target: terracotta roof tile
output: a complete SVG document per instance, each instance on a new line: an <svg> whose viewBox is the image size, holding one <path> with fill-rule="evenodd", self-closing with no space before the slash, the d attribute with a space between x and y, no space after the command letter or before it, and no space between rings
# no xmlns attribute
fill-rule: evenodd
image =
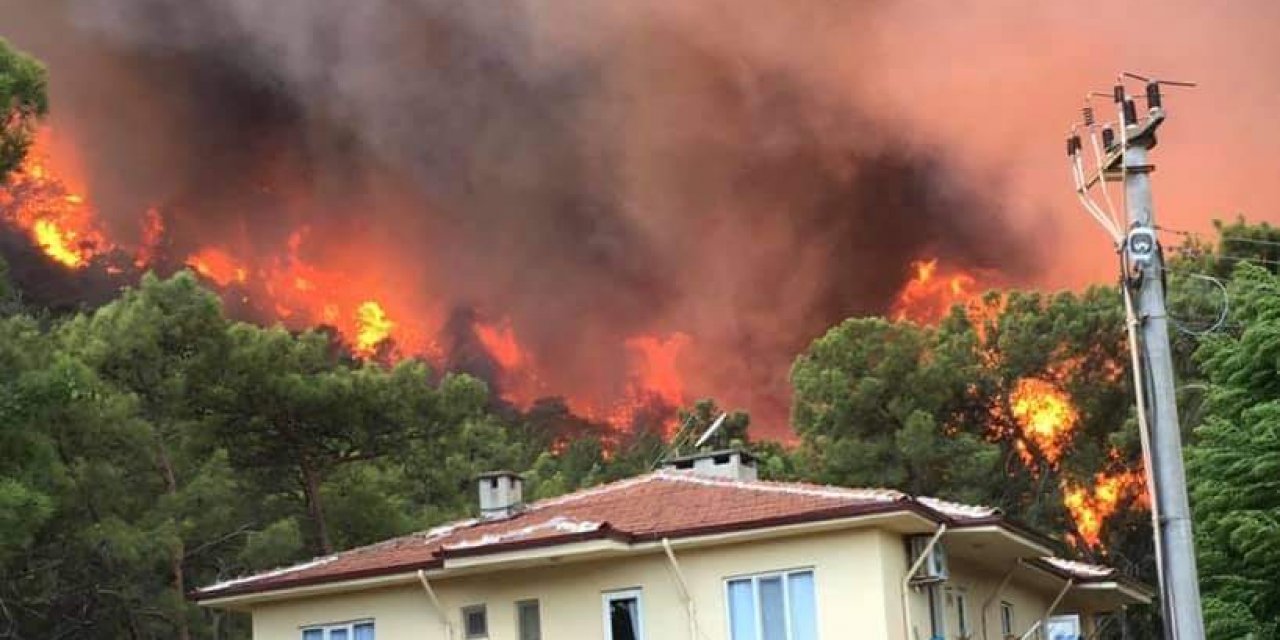
<svg viewBox="0 0 1280 640"><path fill-rule="evenodd" d="M885 489L853 489L805 484L719 479L673 471L661 471L530 504L512 518L489 521L467 520L351 550L298 565L207 586L193 593L196 600L443 566L444 558L489 553L519 547L559 544L580 540L610 538L632 542L753 528L884 511L911 510L940 522L965 523L990 522L999 511L924 498L917 500L901 492Z"/></svg>

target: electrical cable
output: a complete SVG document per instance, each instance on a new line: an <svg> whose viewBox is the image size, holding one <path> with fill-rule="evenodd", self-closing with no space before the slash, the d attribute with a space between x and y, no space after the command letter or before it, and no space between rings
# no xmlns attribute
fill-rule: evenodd
<svg viewBox="0 0 1280 640"><path fill-rule="evenodd" d="M1246 236L1221 235L1218 240L1223 243L1236 242L1241 243L1280 247L1280 240L1268 240L1245 237ZM1199 237L1202 235L1191 231L1171 228L1157 225L1154 228L1160 231L1176 235L1187 237Z"/></svg>
<svg viewBox="0 0 1280 640"><path fill-rule="evenodd" d="M1086 183L1083 159L1078 151L1070 156L1070 163L1074 181L1076 185L1076 193L1082 205L1095 221L1099 223L1117 245L1122 241L1123 235L1117 225L1108 214L1101 209L1089 196ZM1101 166L1097 169L1101 172Z"/></svg>
<svg viewBox="0 0 1280 640"><path fill-rule="evenodd" d="M1099 184L1109 217L1112 223L1112 228L1117 231L1115 235L1120 235L1118 231L1123 227L1115 208L1105 179L1100 179ZM1104 169L1104 153L1098 138L1098 128L1096 124L1087 122L1091 144L1094 151L1095 165L1100 174ZM1088 111L1092 114L1092 106L1088 105ZM1086 97L1086 104L1090 99Z"/></svg>
<svg viewBox="0 0 1280 640"><path fill-rule="evenodd" d="M1211 282L1219 289L1222 297L1222 304L1218 315L1211 326L1206 329L1198 330L1192 329L1169 313L1169 318L1175 329L1182 333L1196 337L1202 337L1216 332L1224 326L1229 315L1230 309L1230 297L1226 285L1219 279L1209 275L1198 273L1183 274L1186 278Z"/></svg>
<svg viewBox="0 0 1280 640"><path fill-rule="evenodd" d="M1141 356L1138 343L1139 321L1135 315L1131 289L1127 286L1122 257L1120 283L1125 305L1128 340L1131 356L1131 367L1135 391L1137 419L1141 445L1145 480L1146 478L1154 537L1154 547L1158 577L1158 584L1164 585L1162 546L1159 518L1159 507L1155 492L1154 466L1152 462L1152 445L1149 427L1145 363Z"/></svg>

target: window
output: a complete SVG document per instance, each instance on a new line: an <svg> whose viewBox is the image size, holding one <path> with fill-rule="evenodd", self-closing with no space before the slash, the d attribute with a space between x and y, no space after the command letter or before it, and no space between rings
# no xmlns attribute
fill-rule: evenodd
<svg viewBox="0 0 1280 640"><path fill-rule="evenodd" d="M360 621L310 627L302 629L302 640L375 640L374 623L370 621Z"/></svg>
<svg viewBox="0 0 1280 640"><path fill-rule="evenodd" d="M944 638L946 621L944 609L942 605L942 594L940 585L934 583L924 587L927 596L928 610L930 624L931 640L935 639L940 640Z"/></svg>
<svg viewBox="0 0 1280 640"><path fill-rule="evenodd" d="M462 612L462 616L464 632L464 637L468 639L488 637L487 622L487 617L485 605L482 604L463 607Z"/></svg>
<svg viewBox="0 0 1280 640"><path fill-rule="evenodd" d="M817 640L817 623L814 575L811 569L732 579L726 582L731 640Z"/></svg>
<svg viewBox="0 0 1280 640"><path fill-rule="evenodd" d="M527 600L516 603L517 615L518 640L541 640L540 623L540 609L538 600Z"/></svg>
<svg viewBox="0 0 1280 640"><path fill-rule="evenodd" d="M1047 623L1047 635L1050 640L1079 640L1083 637L1081 619L1077 614L1050 617Z"/></svg>
<svg viewBox="0 0 1280 640"><path fill-rule="evenodd" d="M604 610L605 640L643 640L644 633L641 591L637 589L623 591L604 593Z"/></svg>
<svg viewBox="0 0 1280 640"><path fill-rule="evenodd" d="M957 628L961 637L967 637L970 633L967 608L967 602L964 594L957 592L955 596L955 600L957 612Z"/></svg>
<svg viewBox="0 0 1280 640"><path fill-rule="evenodd" d="M1013 635L1014 621L1013 605L1007 602L1001 602L1000 610L1001 620L1001 632L1005 635Z"/></svg>

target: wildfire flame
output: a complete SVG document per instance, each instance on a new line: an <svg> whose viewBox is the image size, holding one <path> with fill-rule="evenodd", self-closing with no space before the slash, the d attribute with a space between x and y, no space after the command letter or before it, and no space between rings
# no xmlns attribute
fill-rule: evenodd
<svg viewBox="0 0 1280 640"><path fill-rule="evenodd" d="M389 338L393 329L396 325L387 316L381 305L374 301L366 301L357 308L356 315L356 321L358 328L356 336L356 347L358 352L367 355L374 354L378 345Z"/></svg>
<svg viewBox="0 0 1280 640"><path fill-rule="evenodd" d="M426 302L406 299L405 292L413 289L391 281L397 271L392 264L381 270L367 258L378 253L377 245L346 235L343 243L322 243L320 255L306 254L309 227L299 225L275 253L258 246L202 246L165 256L170 264L186 264L210 282L254 302L269 315L298 327L328 324L348 339L357 355L375 356L391 340L411 353L440 361L439 347L429 338L443 322ZM118 249L109 241L83 188L73 189L74 163L66 164L45 130L23 164L0 189L0 219L27 234L47 257L69 269L84 269L100 256ZM665 412L663 427L669 432L674 426L674 409L688 403L682 358L694 341L691 336L678 332L665 335L639 334L625 340L627 385L608 397L567 394L564 399L573 413L625 429L655 407ZM1080 417L1069 396L1055 380L1063 379L1059 370L1053 377L1020 379L1010 392L1009 408L1018 431L998 436L1012 437L1022 461L1031 467L1039 456L1055 470L1069 446ZM966 305L972 320L994 320L1004 304L978 305L977 290L981 274L945 267L936 258L912 262L912 273L891 307L889 316L899 321L938 322L957 304ZM1098 546L1104 522L1132 499L1145 500L1143 474L1123 468L1116 453L1112 469L1096 474L1091 485L1063 480L1064 503L1074 520L1081 543ZM474 322L475 335L498 367L503 397L518 407L528 407L536 398L564 391L545 388L533 352L520 342L509 318L495 323ZM161 252L176 252L166 240L166 219L159 209L151 207L141 217L140 240L128 255L139 270L155 265ZM61 164L53 164L55 149Z"/></svg>
<svg viewBox="0 0 1280 640"><path fill-rule="evenodd" d="M187 264L193 268L196 272L223 287L227 286L233 283L243 283L247 280L248 268L239 263L224 250L214 247L206 247L187 259Z"/></svg>
<svg viewBox="0 0 1280 640"><path fill-rule="evenodd" d="M1033 469L1038 455L1053 468L1057 468L1070 443L1079 420L1079 414L1070 397L1058 384L1039 378L1025 378L1018 381L1010 395L1012 413L1020 429L1014 445L1025 465ZM1141 470L1125 469L1121 453L1114 449L1109 452L1108 469L1094 474L1092 487L1063 476L1060 481L1064 504L1075 526L1077 534L1073 538L1077 543L1096 548L1101 546L1103 525L1128 503L1146 506L1145 477ZM1067 361L1053 375L1059 377L1074 369L1074 363Z"/></svg>
<svg viewBox="0 0 1280 640"><path fill-rule="evenodd" d="M86 266L94 256L110 247L96 224L96 214L79 193L75 193L50 165L49 135L42 132L36 139L22 165L8 177L0 193L0 209L6 222L26 232L35 244L51 259L64 266L77 269Z"/></svg>
<svg viewBox="0 0 1280 640"><path fill-rule="evenodd" d="M679 406L685 399L684 384L679 371L677 360L681 352L691 343L691 338L686 334L677 332L664 339L651 336L640 336L629 339L625 344L637 357L638 366L635 370L639 388L657 397L670 406Z"/></svg>
<svg viewBox="0 0 1280 640"><path fill-rule="evenodd" d="M519 370L528 364L529 357L516 340L510 321L506 320L500 325L493 325L477 322L475 326L476 335L486 350L504 370L509 371Z"/></svg>
<svg viewBox="0 0 1280 640"><path fill-rule="evenodd" d="M1028 444L1034 445L1036 449L1051 466L1057 466L1069 441L1079 416L1068 395L1053 383L1037 378L1023 378L1017 382L1009 398L1013 415L1021 428L1021 434L1016 443L1020 455L1025 463L1030 466L1035 462L1035 456Z"/></svg>
<svg viewBox="0 0 1280 640"><path fill-rule="evenodd" d="M1101 546L1101 534L1104 523L1121 509L1127 500L1132 500L1143 506L1148 506L1144 473L1139 470L1124 469L1113 473L1101 472L1095 474L1093 488L1071 483L1063 485L1064 503L1074 522L1081 542L1092 547Z"/></svg>
<svg viewBox="0 0 1280 640"><path fill-rule="evenodd" d="M955 304L967 304L976 297L977 278L972 274L962 271L939 271L939 260L937 258L912 262L913 276L904 286L891 308L889 315L899 322L907 320L927 323L936 322L945 316Z"/></svg>
<svg viewBox="0 0 1280 640"><path fill-rule="evenodd" d="M622 429L632 426L639 415L650 409L674 409L684 405L688 400L678 360L682 351L693 341L690 336L678 332L665 337L650 335L633 336L624 343L629 355L626 364L630 381L621 396L611 399L569 394L564 397L566 403L575 414ZM537 375L533 355L519 342L509 319L497 323L475 322L473 326L477 338L501 369L500 376L504 399L521 408L528 408L534 400L550 391ZM674 411L667 411L668 415L661 425L667 432L673 427Z"/></svg>

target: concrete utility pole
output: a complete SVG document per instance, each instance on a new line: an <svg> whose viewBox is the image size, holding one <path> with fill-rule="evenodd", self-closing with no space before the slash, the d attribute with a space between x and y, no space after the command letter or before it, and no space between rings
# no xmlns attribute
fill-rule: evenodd
<svg viewBox="0 0 1280 640"><path fill-rule="evenodd" d="M1190 510L1186 484L1165 298L1163 253L1156 239L1150 177L1153 167L1148 164L1148 153L1156 144L1155 132L1165 116L1157 96L1145 122L1139 124L1132 98L1119 94L1124 115L1126 144L1122 158L1126 208L1130 231L1126 245L1130 274L1128 285L1137 291L1136 310L1140 324L1140 343L1145 359L1145 378L1150 410L1152 475L1156 483L1151 492L1158 505L1161 553L1164 564L1162 592L1170 637L1175 640L1203 640L1204 632ZM1159 95L1159 84L1148 82L1148 97Z"/></svg>
<svg viewBox="0 0 1280 640"><path fill-rule="evenodd" d="M1132 74L1125 76L1146 82L1147 117L1140 119L1133 97L1129 96L1122 81L1114 87L1113 97L1119 109L1120 141L1108 126L1102 129L1102 144L1098 144L1092 107L1085 106L1085 124L1094 144L1096 169L1086 177L1081 156L1084 147L1079 134L1074 132L1067 142L1080 201L1113 237L1124 258L1126 295L1132 303L1131 343L1135 348L1134 361L1140 428L1150 433L1143 437L1152 502L1166 636L1172 640L1201 640L1205 637L1176 400L1176 392L1165 302L1164 257L1156 235L1150 177L1154 167L1148 163L1148 154L1156 144L1156 131L1165 118L1160 91L1161 84L1193 86L1187 83L1157 81ZM1109 211L1112 207L1104 186L1106 181L1123 181L1127 232L1089 196L1090 188L1100 185Z"/></svg>

